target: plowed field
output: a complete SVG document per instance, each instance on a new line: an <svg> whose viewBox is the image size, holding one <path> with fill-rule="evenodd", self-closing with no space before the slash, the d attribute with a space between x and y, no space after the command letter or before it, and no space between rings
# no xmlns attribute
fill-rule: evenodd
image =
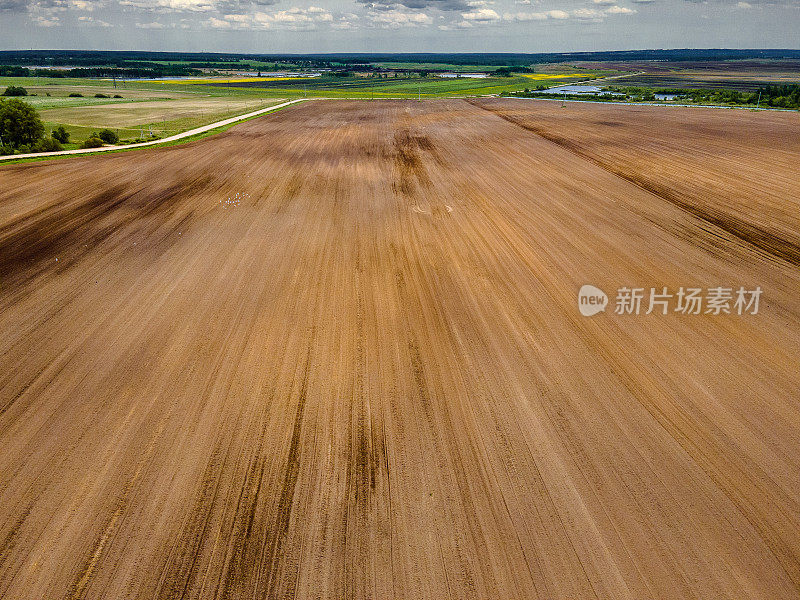
<svg viewBox="0 0 800 600"><path fill-rule="evenodd" d="M0 167L0 597L5 599L232 598L542 598L797 598L800 590L800 287L798 222L800 123L795 114L498 100L312 101L237 126L223 134L171 148ZM622 287L762 288L758 314L661 314L614 314L615 296ZM586 283L602 288L610 298L607 311L585 318L578 310L577 290Z"/></svg>

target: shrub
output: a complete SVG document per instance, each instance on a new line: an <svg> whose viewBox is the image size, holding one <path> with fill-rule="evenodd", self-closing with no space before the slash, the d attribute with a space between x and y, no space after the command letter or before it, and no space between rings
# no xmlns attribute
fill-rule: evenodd
<svg viewBox="0 0 800 600"><path fill-rule="evenodd" d="M52 135L53 138L62 144L68 144L70 135L63 125L59 125L58 127L53 130Z"/></svg>
<svg viewBox="0 0 800 600"><path fill-rule="evenodd" d="M121 95L117 94L116 94L112 97L117 98L124 98Z"/></svg>
<svg viewBox="0 0 800 600"><path fill-rule="evenodd" d="M83 94L75 92L68 94L68 97L75 98L83 97Z"/></svg>
<svg viewBox="0 0 800 600"><path fill-rule="evenodd" d="M36 110L29 104L16 98L8 100L0 100L0 136L3 144L9 145L13 148L18 148L23 145L33 145L44 136L44 127Z"/></svg>
<svg viewBox="0 0 800 600"><path fill-rule="evenodd" d="M119 141L119 137L117 133L109 129L103 129L96 135L104 142L110 144L114 144Z"/></svg>
<svg viewBox="0 0 800 600"><path fill-rule="evenodd" d="M93 97L98 98L109 98L109 96L105 94L101 93L98 93Z"/></svg>
<svg viewBox="0 0 800 600"><path fill-rule="evenodd" d="M103 140L93 134L92 136L87 139L81 144L81 148L98 148L103 146Z"/></svg>
<svg viewBox="0 0 800 600"><path fill-rule="evenodd" d="M33 148L34 152L50 152L61 151L63 148L59 141L52 137L50 138L44 138L37 142Z"/></svg>
<svg viewBox="0 0 800 600"><path fill-rule="evenodd" d="M9 85L5 90L2 95L8 97L18 97L27 96L28 94L27 90L23 87L19 86L13 86Z"/></svg>

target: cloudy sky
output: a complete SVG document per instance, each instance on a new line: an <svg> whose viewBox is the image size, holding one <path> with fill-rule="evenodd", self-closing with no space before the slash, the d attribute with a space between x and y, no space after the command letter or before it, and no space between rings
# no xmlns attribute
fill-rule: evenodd
<svg viewBox="0 0 800 600"><path fill-rule="evenodd" d="M0 0L0 49L117 49L256 52L415 52L430 51L473 52L491 51L528 52L660 48L800 48L800 0L308 0L44 0Z"/></svg>

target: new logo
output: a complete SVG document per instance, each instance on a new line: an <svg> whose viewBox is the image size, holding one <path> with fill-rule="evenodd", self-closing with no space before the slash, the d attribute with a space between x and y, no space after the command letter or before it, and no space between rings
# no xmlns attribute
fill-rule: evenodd
<svg viewBox="0 0 800 600"><path fill-rule="evenodd" d="M605 310L608 303L608 296L600 289L592 285L585 284L580 288L578 296L578 304L580 313L584 316L589 317Z"/></svg>

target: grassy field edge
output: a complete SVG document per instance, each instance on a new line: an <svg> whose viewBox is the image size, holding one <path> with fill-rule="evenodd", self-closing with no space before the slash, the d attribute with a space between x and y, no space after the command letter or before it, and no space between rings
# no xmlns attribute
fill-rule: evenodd
<svg viewBox="0 0 800 600"><path fill-rule="evenodd" d="M96 152L90 152L79 154L67 154L50 156L19 158L21 159L8 159L1 162L0 167L7 165L12 165L30 162L38 162L42 161L72 158L80 158L134 151L169 147L195 141L221 133L239 124L261 117L268 115L293 105L281 106L270 109L260 114L255 115L200 133L176 140L167 141L144 147L133 147L127 148L123 147L112 150L100 150Z"/></svg>

